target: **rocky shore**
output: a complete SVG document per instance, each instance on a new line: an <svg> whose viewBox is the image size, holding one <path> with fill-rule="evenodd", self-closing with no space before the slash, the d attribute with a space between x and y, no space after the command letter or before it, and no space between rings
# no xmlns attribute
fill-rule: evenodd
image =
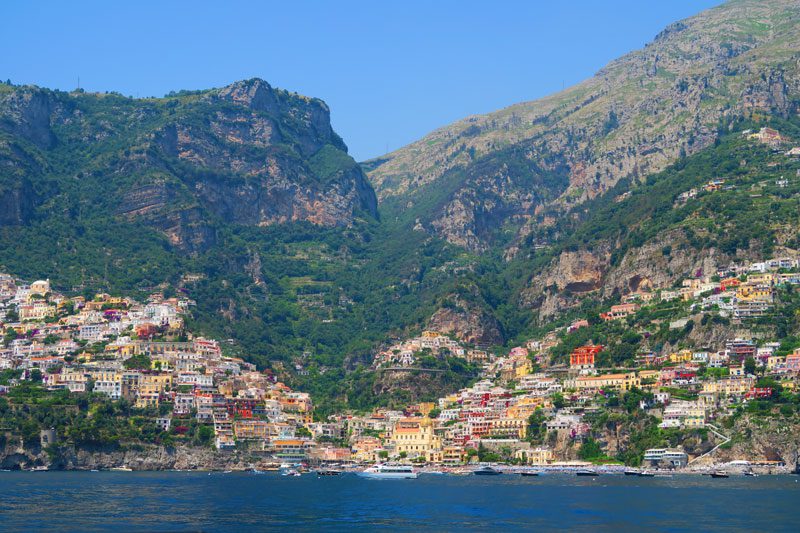
<svg viewBox="0 0 800 533"><path fill-rule="evenodd" d="M274 462L271 457L257 452L242 451L222 452L208 448L182 446L178 447L170 447L147 445L139 445L113 448L79 449L72 447L63 447L45 450L38 447L25 448L13 445L8 445L0 451L0 470L96 470L129 469L137 471L190 470L240 470L261 469Z"/></svg>

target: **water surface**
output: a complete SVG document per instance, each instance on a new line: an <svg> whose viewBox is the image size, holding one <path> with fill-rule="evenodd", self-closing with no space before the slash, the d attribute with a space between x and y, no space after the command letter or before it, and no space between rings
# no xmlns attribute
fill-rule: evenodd
<svg viewBox="0 0 800 533"><path fill-rule="evenodd" d="M288 530L415 529L419 530L526 529L685 531L749 530L800 531L800 484L797 476L732 477L720 480L702 476L677 476L673 478L637 478L611 474L592 479L559 474L525 478L509 474L492 477L424 475L415 480L366 480L351 474L334 477L282 477L276 474L171 472L0 472L0 530L95 531L201 531Z"/></svg>

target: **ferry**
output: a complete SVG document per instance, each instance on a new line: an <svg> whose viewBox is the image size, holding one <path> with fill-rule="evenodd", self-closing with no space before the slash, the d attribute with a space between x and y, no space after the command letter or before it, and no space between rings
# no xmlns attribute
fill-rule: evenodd
<svg viewBox="0 0 800 533"><path fill-rule="evenodd" d="M331 469L318 469L316 472L318 476L337 476L343 472L341 470Z"/></svg>
<svg viewBox="0 0 800 533"><path fill-rule="evenodd" d="M372 479L416 479L418 475L411 466L405 465L393 465L379 464L368 468L363 471L358 473L359 476Z"/></svg>
<svg viewBox="0 0 800 533"><path fill-rule="evenodd" d="M487 465L473 471L473 475L501 475L502 471L499 470Z"/></svg>

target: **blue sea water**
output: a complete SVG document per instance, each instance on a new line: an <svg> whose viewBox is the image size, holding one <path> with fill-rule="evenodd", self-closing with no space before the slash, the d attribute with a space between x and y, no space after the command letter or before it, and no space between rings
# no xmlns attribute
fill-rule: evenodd
<svg viewBox="0 0 800 533"><path fill-rule="evenodd" d="M0 531L147 531L370 530L537 530L748 531L800 531L800 484L797 476L733 477L719 480L701 476L678 476L671 478L637 478L611 474L591 479L556 474L525 478L509 474L491 477L424 475L415 480L366 480L351 474L323 478L310 474L299 477L282 477L276 474L173 472L0 472Z"/></svg>

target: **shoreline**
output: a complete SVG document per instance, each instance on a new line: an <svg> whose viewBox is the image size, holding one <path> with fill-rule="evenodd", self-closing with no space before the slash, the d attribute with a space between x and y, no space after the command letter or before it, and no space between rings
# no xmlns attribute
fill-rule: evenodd
<svg viewBox="0 0 800 533"><path fill-rule="evenodd" d="M757 476L787 476L800 474L787 467L769 467L754 465L731 465L722 464L701 468L667 469L654 469L619 466L610 467L594 466L554 466L550 465L526 466L497 465L494 467L504 475L516 476L525 473L533 472L544 475L575 475L579 472L589 470L596 472L598 476L624 476L626 472L652 472L656 477L693 476L708 476L713 472L724 472L733 477L747 477L745 473L751 473ZM41 467L9 469L0 469L0 473L21 472L29 473L54 472L82 472L151 473L157 472L172 473L243 473L260 474L279 473L279 469L274 466L261 465L257 466L221 468L192 468L186 469L164 468L130 468L125 466L98 469L80 467L58 468ZM438 467L430 465L416 469L419 474L460 476L471 475L477 466L469 465L450 467ZM357 464L359 465L335 466L343 474L359 472L372 464ZM317 470L333 468L332 465L321 465L307 469L303 474L315 474Z"/></svg>

